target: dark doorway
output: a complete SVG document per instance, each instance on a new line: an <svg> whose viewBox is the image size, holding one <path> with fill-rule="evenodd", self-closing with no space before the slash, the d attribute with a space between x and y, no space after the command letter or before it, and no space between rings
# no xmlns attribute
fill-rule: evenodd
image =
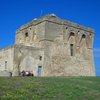
<svg viewBox="0 0 100 100"><path fill-rule="evenodd" d="M41 76L42 74L42 66L38 66L38 76Z"/></svg>

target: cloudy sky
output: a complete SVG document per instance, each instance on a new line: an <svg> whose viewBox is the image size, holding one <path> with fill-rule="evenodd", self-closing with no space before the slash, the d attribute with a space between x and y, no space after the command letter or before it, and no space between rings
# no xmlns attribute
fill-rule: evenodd
<svg viewBox="0 0 100 100"><path fill-rule="evenodd" d="M15 40L15 33L16 29L18 29L21 25L25 24L35 18L37 18L43 15L45 15L49 14L54 13L58 16L62 18L79 24L89 27L93 28L95 31L94 48L94 57L95 61L96 71L97 76L100 76L100 0L0 0L0 48L3 48L10 45L14 44Z"/></svg>

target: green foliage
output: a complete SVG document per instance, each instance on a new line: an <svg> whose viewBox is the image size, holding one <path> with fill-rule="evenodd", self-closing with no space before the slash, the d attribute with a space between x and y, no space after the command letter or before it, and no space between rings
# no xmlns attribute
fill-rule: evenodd
<svg viewBox="0 0 100 100"><path fill-rule="evenodd" d="M8 77L1 77L0 80L0 100L100 100L100 78L98 77Z"/></svg>

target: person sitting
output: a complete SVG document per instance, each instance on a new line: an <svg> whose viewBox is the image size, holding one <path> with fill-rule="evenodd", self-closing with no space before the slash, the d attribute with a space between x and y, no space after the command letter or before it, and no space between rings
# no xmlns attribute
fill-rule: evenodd
<svg viewBox="0 0 100 100"><path fill-rule="evenodd" d="M26 75L26 73L23 69L22 74L22 76L25 77Z"/></svg>
<svg viewBox="0 0 100 100"><path fill-rule="evenodd" d="M31 77L33 73L31 72L33 71L30 71L30 75Z"/></svg>

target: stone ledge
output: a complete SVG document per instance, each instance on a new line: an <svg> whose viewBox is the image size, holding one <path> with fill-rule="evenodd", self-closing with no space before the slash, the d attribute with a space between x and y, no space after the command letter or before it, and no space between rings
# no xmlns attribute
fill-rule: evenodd
<svg viewBox="0 0 100 100"><path fill-rule="evenodd" d="M16 32L16 33L20 33L18 32L20 31L27 28L31 26L34 26L39 24L45 21L51 22L54 23L61 25L64 25L76 28L90 32L94 33L95 31L93 29L80 25L76 23L71 22L67 20L61 19L58 17L53 17L50 15L46 15L48 16L44 16L36 20L32 20L32 21L20 27Z"/></svg>
<svg viewBox="0 0 100 100"><path fill-rule="evenodd" d="M4 76L2 77L6 76L4 77L11 76L11 73L7 71L0 71L0 76Z"/></svg>

